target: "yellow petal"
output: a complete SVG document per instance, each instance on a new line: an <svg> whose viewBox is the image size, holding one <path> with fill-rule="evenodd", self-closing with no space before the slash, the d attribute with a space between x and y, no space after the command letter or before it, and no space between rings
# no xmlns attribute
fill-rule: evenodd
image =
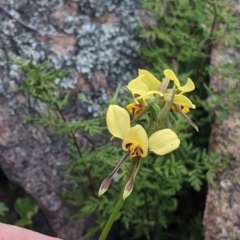
<svg viewBox="0 0 240 240"><path fill-rule="evenodd" d="M191 108L195 109L196 107L186 96L179 94L180 95L175 95L174 98L173 103L177 104L184 107Z"/></svg>
<svg viewBox="0 0 240 240"><path fill-rule="evenodd" d="M151 135L149 139L149 151L151 151L158 155L164 155L178 148L180 144L180 141L175 133L170 129L166 129L155 132Z"/></svg>
<svg viewBox="0 0 240 240"><path fill-rule="evenodd" d="M176 94L174 97L173 102L174 103L180 106L187 107L187 108L191 108L195 109L197 107L185 96L180 94ZM169 94L169 93L165 93L164 96L165 101L167 98L168 100Z"/></svg>
<svg viewBox="0 0 240 240"><path fill-rule="evenodd" d="M195 89L195 85L191 79L189 78L188 77L187 82L182 88L181 86L179 90L182 92L180 93L183 93L193 91Z"/></svg>
<svg viewBox="0 0 240 240"><path fill-rule="evenodd" d="M123 150L127 151L131 150L130 156L146 157L147 156L148 148L148 137L146 132L142 126L140 125L136 125L128 130L126 134L126 136L122 144L122 146Z"/></svg>
<svg viewBox="0 0 240 240"><path fill-rule="evenodd" d="M138 77L129 82L128 86L127 84L126 87L132 94L134 99L135 98L138 97L144 94L149 91L147 87L141 80L143 76L138 76Z"/></svg>
<svg viewBox="0 0 240 240"><path fill-rule="evenodd" d="M139 69L138 72L139 76L142 75L146 76L142 78L142 82L146 85L150 92L151 91L158 90L159 87L161 83L155 76L148 71L146 70Z"/></svg>
<svg viewBox="0 0 240 240"><path fill-rule="evenodd" d="M128 113L125 109L120 107L117 105L110 105L107 111L106 118L108 129L112 135L118 138L123 139L125 138L126 134L126 133L130 128L130 118Z"/></svg>
<svg viewBox="0 0 240 240"><path fill-rule="evenodd" d="M181 86L180 87L180 83L178 79L173 71L169 69L164 70L163 72L165 76L166 77L171 80L173 80L178 89L180 90Z"/></svg>

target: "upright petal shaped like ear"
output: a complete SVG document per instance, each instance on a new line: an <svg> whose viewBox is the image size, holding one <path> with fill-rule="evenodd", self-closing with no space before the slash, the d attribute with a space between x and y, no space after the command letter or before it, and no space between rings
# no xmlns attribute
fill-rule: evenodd
<svg viewBox="0 0 240 240"><path fill-rule="evenodd" d="M126 87L132 94L134 99L135 98L139 97L149 91L147 86L142 82L142 78L145 76L138 76L138 77L130 81L128 85L126 85Z"/></svg>
<svg viewBox="0 0 240 240"><path fill-rule="evenodd" d="M157 91L161 83L155 76L148 71L140 69L138 71L139 76L142 75L146 76L142 78L142 82L148 87L149 91Z"/></svg>
<svg viewBox="0 0 240 240"><path fill-rule="evenodd" d="M191 79L189 78L188 77L186 84L182 87L180 87L179 91L180 89L181 93L190 92L194 90L195 89L195 85Z"/></svg>
<svg viewBox="0 0 240 240"><path fill-rule="evenodd" d="M151 135L149 139L149 151L151 151L158 155L164 155L178 148L180 144L180 141L176 134L170 129L166 129L155 132Z"/></svg>
<svg viewBox="0 0 240 240"><path fill-rule="evenodd" d="M139 147L141 150L141 157L145 157L147 156L148 148L148 137L146 132L142 126L141 125L137 125L129 129L124 140L123 141L122 146L123 150L128 151L129 151L128 147L131 146L131 149L135 149L134 147L136 147L136 152L135 151L133 155L130 156L138 156L139 151L138 153Z"/></svg>
<svg viewBox="0 0 240 240"><path fill-rule="evenodd" d="M174 81L175 84L180 91L181 85L180 87L180 83L178 79L173 71L169 69L167 69L163 71L164 74L166 78L167 78Z"/></svg>
<svg viewBox="0 0 240 240"><path fill-rule="evenodd" d="M108 129L113 136L122 139L124 139L127 131L130 129L130 117L128 113L125 109L120 107L117 105L110 105L107 111L106 118Z"/></svg>

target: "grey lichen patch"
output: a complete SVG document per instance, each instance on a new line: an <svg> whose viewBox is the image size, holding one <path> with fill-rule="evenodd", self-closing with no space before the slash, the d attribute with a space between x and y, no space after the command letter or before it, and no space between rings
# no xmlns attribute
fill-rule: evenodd
<svg viewBox="0 0 240 240"><path fill-rule="evenodd" d="M11 72L2 77L0 84L8 85L8 77L15 78L20 74L15 67L11 67L7 59L7 54L17 57L19 56L28 59L33 58L35 62L40 62L49 58L52 66L59 69L66 70L70 72L69 76L60 81L56 80L62 88L75 88L78 79L75 73L76 70L83 76L90 89L94 89L95 73L100 72L104 74L107 82L108 83L101 87L106 89L103 91L108 92L107 88L114 89L120 81L125 83L131 79L136 74L137 57L136 59L135 51L140 45L135 36L138 21L137 12L138 6L137 1L131 0L112 1L106 0L79 0L69 1L55 0L51 1L43 0L31 1L25 0L21 1L15 0L4 1L2 6L10 13L10 15L1 9L0 20L1 29L0 36L0 43L2 51L0 53L1 62L0 67L1 72ZM105 101L105 93L99 89L93 98L93 92L88 95L95 104L99 104Z"/></svg>

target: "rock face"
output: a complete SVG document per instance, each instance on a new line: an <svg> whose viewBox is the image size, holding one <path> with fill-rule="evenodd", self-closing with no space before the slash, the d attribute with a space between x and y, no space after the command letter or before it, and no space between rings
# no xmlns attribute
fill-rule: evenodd
<svg viewBox="0 0 240 240"><path fill-rule="evenodd" d="M220 75L215 75L211 77L210 86L221 97L222 101L220 104L226 108L227 105L229 112L227 119L222 119L219 115L219 111L216 109L216 120L212 128L210 147L210 151L221 153L221 161L225 158L229 158L229 162L225 170L217 174L216 182L217 186L215 187L209 186L205 212L204 216L205 238L207 240L217 240L226 239L231 240L240 239L240 169L240 150L239 146L240 132L240 117L239 98L238 100L238 104L231 104L225 94L228 87L239 88L238 80L228 77L223 77ZM239 59L240 54L239 50L220 46L216 46L212 51L211 64L220 70L220 64ZM235 9L237 10L236 14L240 15L239 2Z"/></svg>
<svg viewBox="0 0 240 240"><path fill-rule="evenodd" d="M73 212L64 202L60 196L60 189L64 187L64 183L66 180L66 176L64 173L64 166L71 161L70 160L64 145L60 139L50 139L44 130L30 124L22 119L22 114L17 114L11 115L7 99L1 94L1 103L0 124L1 132L0 136L1 148L1 154L0 156L2 169L11 181L16 183L19 185L36 200L40 207L47 217L52 227L58 236L70 239L77 239L82 233L83 225L83 221L79 220L75 221L68 221ZM69 228L71 231L67 232Z"/></svg>
<svg viewBox="0 0 240 240"><path fill-rule="evenodd" d="M139 45L134 36L134 31L137 26L137 6L135 0L121 0L117 1L109 0L83 0L67 1L57 0L49 1L38 0L34 1L26 0L3 0L0 4L0 23L1 27L0 38L0 160L1 167L8 178L20 186L35 199L40 208L44 213L53 229L60 238L76 240L81 238L85 224L85 220L70 220L70 216L74 213L74 209L68 206L60 196L60 190L68 185L65 168L71 161L64 143L64 139L49 136L47 132L39 127L26 122L22 116L36 112L42 112L42 108L32 102L28 95L17 90L22 81L22 77L16 66L8 62L7 55L28 59L32 56L35 62L40 62L49 58L53 67L70 71L70 75L61 82L56 78L56 84L74 93L85 92L88 99L95 103L95 107L81 106L80 112L83 117L95 115L101 104L107 100L109 95L113 93L114 89L120 81L126 82L133 77L136 62L135 50Z"/></svg>

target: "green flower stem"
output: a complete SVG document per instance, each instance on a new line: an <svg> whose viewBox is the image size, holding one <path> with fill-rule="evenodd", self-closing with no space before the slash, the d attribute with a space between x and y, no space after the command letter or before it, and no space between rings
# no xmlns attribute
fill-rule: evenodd
<svg viewBox="0 0 240 240"><path fill-rule="evenodd" d="M103 229L101 234L98 240L105 240L119 212L125 200L123 198L123 194L126 183L128 182L132 175L134 171L136 163L137 158L133 158L131 164L131 166L128 172L127 177L123 186L122 190L120 194L117 202L106 224ZM141 163L140 167L142 165Z"/></svg>
<svg viewBox="0 0 240 240"><path fill-rule="evenodd" d="M116 218L124 202L124 200L122 196L122 194L120 194L120 196L110 216L101 234L99 238L99 240L105 240L112 226L112 225Z"/></svg>

